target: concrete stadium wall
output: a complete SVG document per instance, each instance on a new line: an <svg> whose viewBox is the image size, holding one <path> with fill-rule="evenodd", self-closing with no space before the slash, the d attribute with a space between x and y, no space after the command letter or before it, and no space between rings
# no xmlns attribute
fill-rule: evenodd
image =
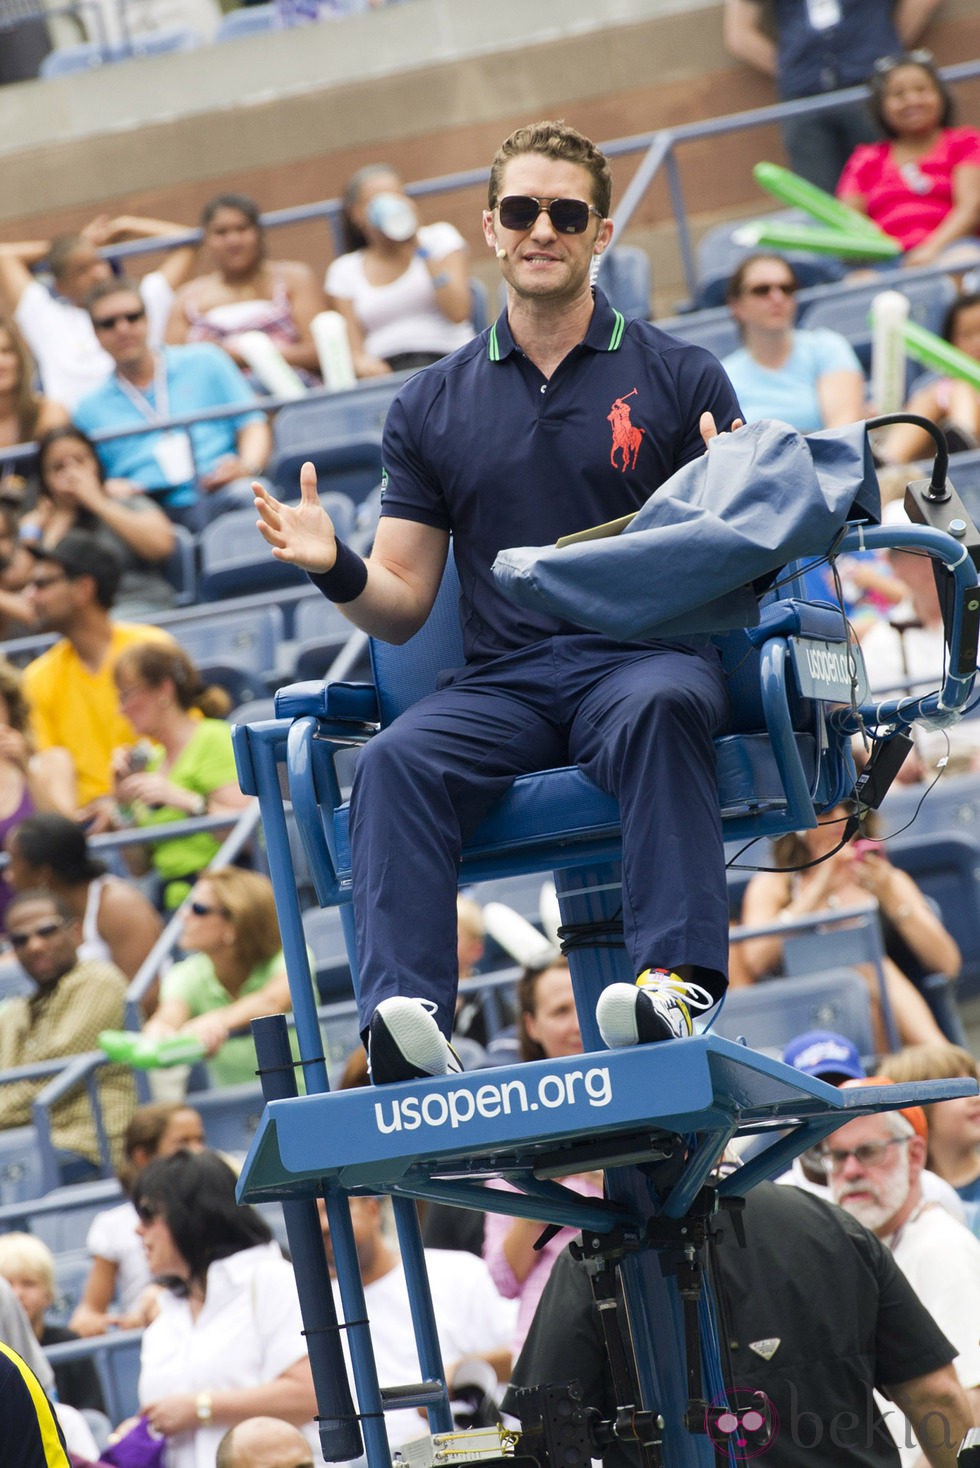
<svg viewBox="0 0 980 1468"><path fill-rule="evenodd" d="M150 213L192 225L209 196L230 188L252 193L267 210L337 195L356 166L384 157L409 180L484 165L511 128L538 116L562 115L600 141L767 104L776 99L770 82L728 58L722 47L719 0L607 0L601 9L588 0L415 0L371 13L45 82L0 87L0 230L7 239L42 236L76 227L97 211ZM682 186L695 229L764 206L749 170L758 157L783 160L776 128L682 148ZM634 220L628 237L652 254L657 314L669 313L684 290L665 185L657 183ZM941 64L980 55L980 12L974 0L947 0L927 38ZM495 273L479 232L480 189L448 198L438 213L458 224L473 249L475 271L490 281ZM277 231L273 250L323 267L331 254L323 226L309 223ZM980 83L960 89L962 120L980 124ZM624 158L614 168L617 194L628 182L636 161Z"/></svg>

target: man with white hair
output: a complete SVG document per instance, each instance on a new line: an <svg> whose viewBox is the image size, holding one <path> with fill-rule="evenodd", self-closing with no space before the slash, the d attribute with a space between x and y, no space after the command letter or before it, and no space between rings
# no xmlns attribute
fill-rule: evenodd
<svg viewBox="0 0 980 1468"><path fill-rule="evenodd" d="M923 1197L921 1178L927 1150L927 1124L921 1107L915 1106L857 1118L829 1136L821 1150L834 1201L867 1227L886 1245L919 1297L958 1352L954 1366L971 1403L974 1425L980 1422L980 1242L940 1206ZM888 1414L905 1465L919 1461L918 1445L899 1435L903 1425ZM883 1078L871 1077L866 1084L888 1084Z"/></svg>

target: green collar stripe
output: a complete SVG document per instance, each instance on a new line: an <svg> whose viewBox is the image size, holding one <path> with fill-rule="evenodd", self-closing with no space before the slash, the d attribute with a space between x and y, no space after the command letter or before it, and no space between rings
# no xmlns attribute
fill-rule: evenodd
<svg viewBox="0 0 980 1468"><path fill-rule="evenodd" d="M614 313L615 319L612 334L606 351L614 351L619 349L625 328L625 319L622 313L615 309Z"/></svg>
<svg viewBox="0 0 980 1468"><path fill-rule="evenodd" d="M490 330L488 344L488 356L491 361L500 361L500 352L496 330L496 322L494 322Z"/></svg>

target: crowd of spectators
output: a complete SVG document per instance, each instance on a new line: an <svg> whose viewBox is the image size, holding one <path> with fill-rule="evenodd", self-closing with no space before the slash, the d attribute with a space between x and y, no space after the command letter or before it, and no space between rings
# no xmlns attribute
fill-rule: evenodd
<svg viewBox="0 0 980 1468"><path fill-rule="evenodd" d="M347 249L329 265L322 288L307 265L268 256L257 204L236 193L213 198L200 220L210 269L193 277L198 249L181 245L139 283L113 274L100 248L122 238L177 236L180 226L128 216L95 221L77 237L0 246L0 451L37 441L38 453L0 467L0 610L5 632L55 633L57 640L22 672L0 660L0 834L7 857L0 897L9 950L33 987L0 1007L0 1069L82 1053L122 1025L125 993L172 914L181 909L180 958L145 995L144 1037L198 1041L213 1085L252 1080L256 1064L248 1020L291 1008L278 923L268 878L236 866L214 867L221 840L209 830L155 840L153 827L186 817L235 816L245 807L232 760L228 696L205 684L173 634L140 620L169 606L173 590L161 573L179 524L197 535L211 518L252 503L251 482L267 468L273 439L241 335L260 331L307 386L319 386L314 320L325 309L344 318L358 377L379 377L433 362L473 336L465 243L451 224L423 224L397 173L380 162L355 173L344 196ZM254 1442L317 1454L312 1387L293 1277L261 1216L235 1204L233 1169L206 1150L199 1116L181 1099L138 1109L128 1068L112 1064L99 1073L102 1115L126 1199L91 1225L92 1268L71 1329L94 1337L113 1325L145 1326L140 1398L143 1421L168 1437L167 1468L247 1464ZM958 1372L976 1421L980 1365L962 1322L980 1285L980 1180L980 1103L949 1102L912 1115L856 1121L828 1140L817 1162L835 1199L876 1234L961 1351ZM947 94L927 57L894 55L871 72L875 114L888 140L867 136L840 175L839 193L901 240L910 266L980 251L980 132L951 126ZM746 894L745 921L758 924L864 902L878 909L886 942L886 991L905 1047L880 1065L893 1080L976 1074L976 1059L947 1040L916 985L925 974L958 972L957 945L917 887L878 850L827 857L836 826L787 837L786 870L759 875ZM851 422L868 411L866 378L850 345L836 334L795 328L796 276L783 256L764 253L739 265L727 294L743 347L725 362L749 420L778 415L805 431ZM504 1385L570 1230L535 1248L541 1224L490 1213L479 1260L464 1250L427 1253L445 1360L484 1357ZM378 1199L355 1197L351 1215L383 1384L416 1379L404 1274ZM524 1062L575 1055L583 1048L566 961L527 971L515 994L515 1041ZM42 1345L55 1338L43 1319L55 1293L54 1265L34 1239L0 1235L0 1264ZM78 1093L55 1106L51 1125L63 1182L95 1176L101 1156L87 1098ZM918 387L909 405L944 426L955 449L975 444L977 391L945 377ZM924 630L939 606L915 567L894 556L865 646L888 641L890 607L911 600ZM130 876L106 869L88 851L86 834L135 827L146 841L126 849ZM459 974L471 977L484 955L479 906L464 897L459 907ZM936 1218L919 1180L926 1160L964 1201L964 1219ZM0 1128L27 1125L40 1080L0 1085ZM752 983L779 969L780 935L746 944L740 971ZM751 0L729 0L729 44L768 69L777 55L744 45ZM964 293L949 315L945 335L971 354L978 297ZM879 446L884 462L914 460L923 445L897 430ZM925 1266L935 1250L956 1260L957 1291L943 1291ZM459 1032L487 1039L479 1004L463 990ZM98 1408L91 1382L55 1382L61 1402ZM168 419L223 406L237 412L175 429ZM397 1444L423 1427L410 1411L388 1421ZM601 1174L563 1179L575 1192L600 1194ZM828 89L798 76L786 81L785 96ZM522 1375L527 1380L544 1334L537 1327ZM832 1227L820 1211L802 1218L807 1230ZM32 271L44 261L56 287L51 294ZM911 1390L901 1402L917 1417L924 1398ZM937 1373L949 1363L930 1335Z"/></svg>

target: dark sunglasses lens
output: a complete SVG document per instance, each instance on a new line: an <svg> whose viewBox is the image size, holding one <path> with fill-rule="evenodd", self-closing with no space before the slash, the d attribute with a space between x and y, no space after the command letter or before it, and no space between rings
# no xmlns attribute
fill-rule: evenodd
<svg viewBox="0 0 980 1468"><path fill-rule="evenodd" d="M532 228L539 211L537 200L529 196L508 196L500 201L499 208L500 222L506 228L522 231Z"/></svg>
<svg viewBox="0 0 980 1468"><path fill-rule="evenodd" d="M589 207L584 201L572 199L557 199L550 204L549 212L554 229L560 233L576 234L585 231L589 220Z"/></svg>

